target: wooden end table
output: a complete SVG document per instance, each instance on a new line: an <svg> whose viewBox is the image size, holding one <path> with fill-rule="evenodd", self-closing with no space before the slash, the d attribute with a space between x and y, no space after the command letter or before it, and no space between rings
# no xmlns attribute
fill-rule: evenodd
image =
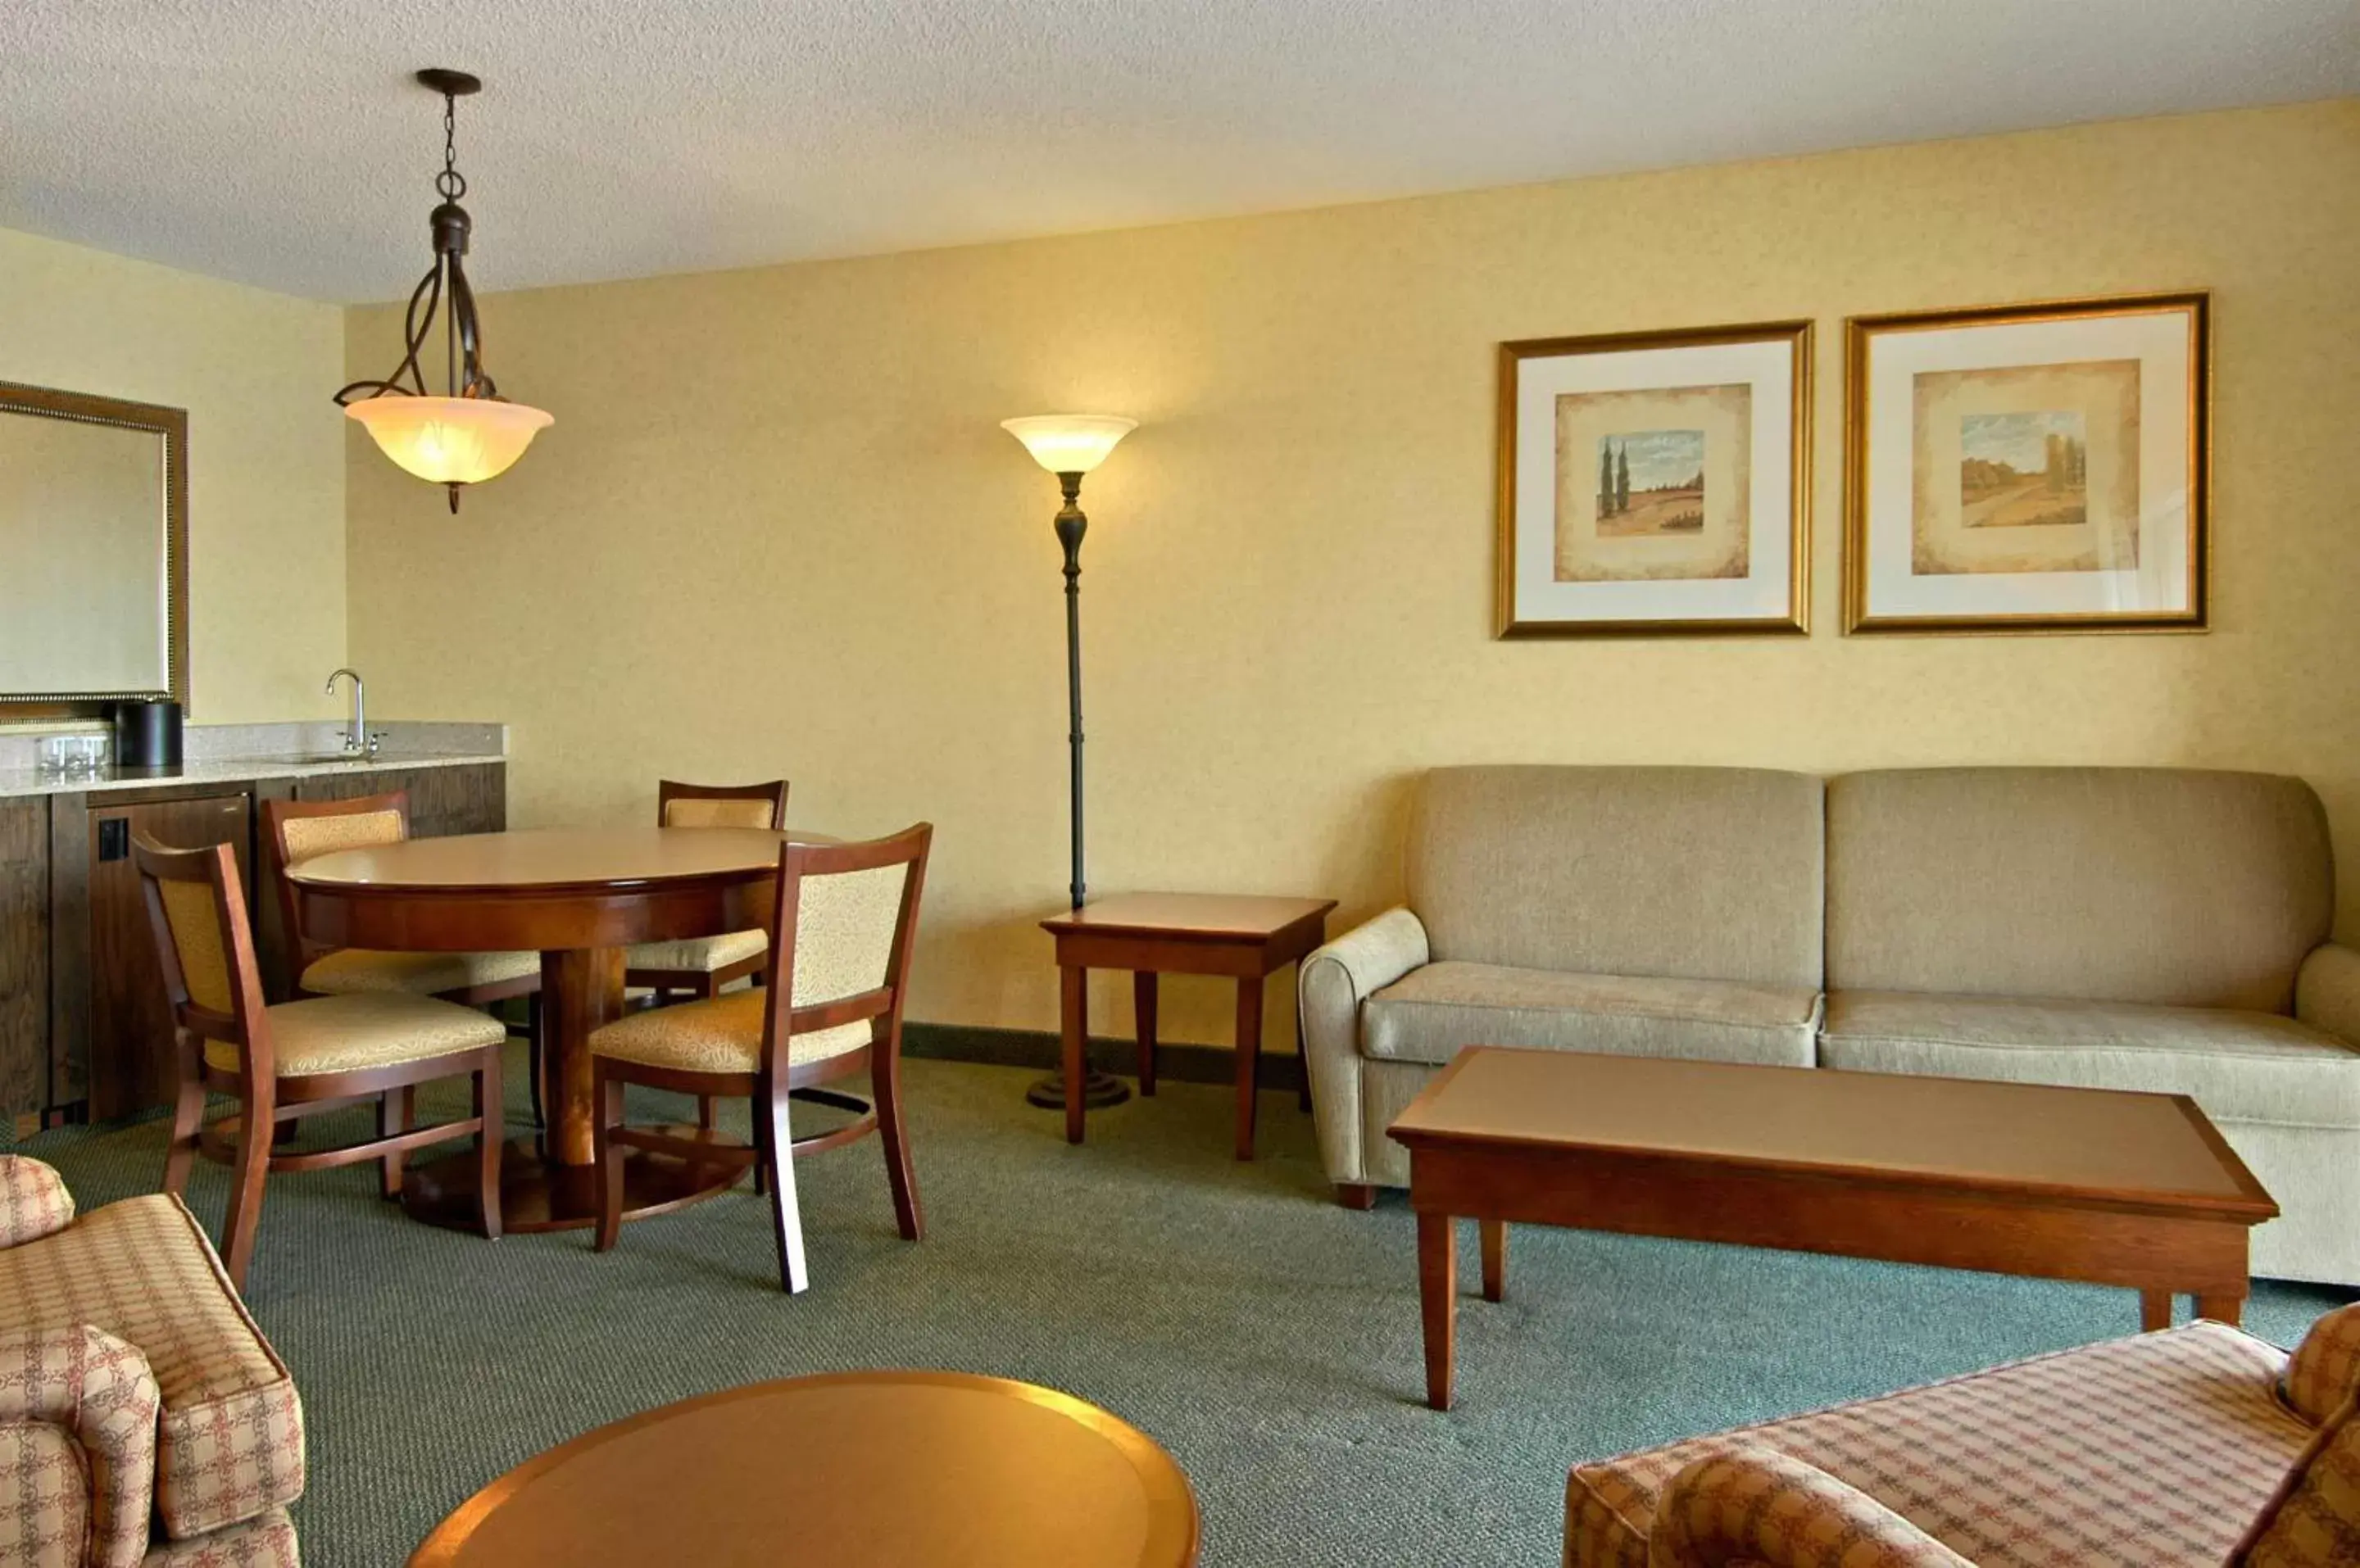
<svg viewBox="0 0 2360 1568"><path fill-rule="evenodd" d="M1066 1138L1071 1144L1083 1142L1087 1024L1087 975L1091 967L1133 971L1140 1094L1154 1095L1159 974L1231 975L1238 981L1236 1020L1236 1158L1253 1159L1264 978L1287 964L1296 962L1320 945L1334 901L1275 897L1149 893L1110 897L1040 922L1056 940L1056 958L1061 969L1061 1016ZM1307 1072L1300 1094L1308 1106Z"/></svg>
<svg viewBox="0 0 2360 1568"><path fill-rule="evenodd" d="M779 1379L694 1398L598 1428L510 1470L461 1506L410 1557L410 1568L572 1568L582 1563L684 1563L705 1568L771 1568L787 1563L868 1568L956 1563L974 1568L1054 1563L1077 1568L1190 1568L1198 1553L1198 1513L1185 1475L1166 1452L1139 1430L1086 1401L1033 1385L956 1372L864 1371Z"/></svg>
<svg viewBox="0 0 2360 1568"><path fill-rule="evenodd" d="M2174 1293L2193 1294L2198 1314L2235 1324L2248 1288L2248 1230L2279 1213L2275 1203L2188 1096L1930 1077L1478 1047L1462 1051L1397 1117L1387 1132L1412 1151L1428 1405L1451 1405L1457 1285L1456 1216L1479 1219L1484 1297L1503 1295L1508 1223L1524 1222L2125 1286L2139 1290L2143 1329L2169 1327Z"/></svg>

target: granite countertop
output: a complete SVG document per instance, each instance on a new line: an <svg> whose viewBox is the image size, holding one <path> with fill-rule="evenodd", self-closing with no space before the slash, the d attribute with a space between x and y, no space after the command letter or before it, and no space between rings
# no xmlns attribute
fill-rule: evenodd
<svg viewBox="0 0 2360 1568"><path fill-rule="evenodd" d="M191 727L184 735L182 765L161 768L109 768L97 774L58 777L43 774L31 763L31 746L0 749L0 798L140 789L158 789L327 775L497 763L506 761L506 726L498 724L438 724L398 721L383 725L381 748L375 757L349 757L341 754L342 725L331 723Z"/></svg>

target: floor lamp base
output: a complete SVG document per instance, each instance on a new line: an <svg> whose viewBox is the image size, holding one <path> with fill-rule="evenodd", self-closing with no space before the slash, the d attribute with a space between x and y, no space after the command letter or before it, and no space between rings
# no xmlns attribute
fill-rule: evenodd
<svg viewBox="0 0 2360 1568"><path fill-rule="evenodd" d="M1123 1082L1102 1071L1091 1070L1086 1073L1083 1087L1083 1101L1087 1108L1098 1109L1122 1103L1131 1097L1131 1090ZM1030 1105L1044 1109L1062 1110L1065 1103L1065 1079L1062 1071L1054 1072L1032 1083L1026 1092L1025 1098Z"/></svg>

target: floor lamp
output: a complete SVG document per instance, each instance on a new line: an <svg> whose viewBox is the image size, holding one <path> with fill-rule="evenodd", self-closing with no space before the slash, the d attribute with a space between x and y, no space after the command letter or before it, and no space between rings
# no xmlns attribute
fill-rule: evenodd
<svg viewBox="0 0 2360 1568"><path fill-rule="evenodd" d="M1054 520L1054 531L1064 551L1069 714L1071 906L1077 910L1085 904L1083 735L1078 607L1081 546L1087 522L1077 503L1082 478L1100 464L1118 442L1136 426L1135 421L1112 416L1048 415L1006 419L1001 426L1019 440L1042 467L1058 476L1064 503ZM1108 1073L1090 1069L1084 1089L1085 1105L1096 1108L1128 1099L1129 1088ZM1063 1110L1065 1103L1064 1078L1058 1071L1030 1086L1026 1099L1039 1107Z"/></svg>

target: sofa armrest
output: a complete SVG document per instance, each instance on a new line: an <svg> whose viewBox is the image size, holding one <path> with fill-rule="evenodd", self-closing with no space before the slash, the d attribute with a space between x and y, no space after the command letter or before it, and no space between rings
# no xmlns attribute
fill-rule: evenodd
<svg viewBox="0 0 2360 1568"><path fill-rule="evenodd" d="M1718 1451L1688 1465L1668 1482L1656 1505L1649 1544L1648 1568L1720 1568L1735 1563L1773 1568L1973 1568L1970 1562L1863 1492L1801 1460L1759 1445L1742 1444Z"/></svg>
<svg viewBox="0 0 2360 1568"><path fill-rule="evenodd" d="M46 1163L24 1155L0 1155L0 1249L40 1238L64 1229L74 1216L74 1203L59 1173Z"/></svg>
<svg viewBox="0 0 2360 1568"><path fill-rule="evenodd" d="M2305 959L2298 974L2295 1009L2297 1019L2360 1048L2360 951L2332 942L2314 949Z"/></svg>
<svg viewBox="0 0 2360 1568"><path fill-rule="evenodd" d="M0 1431L16 1440L0 1447L0 1491L55 1515L57 1521L87 1520L88 1555L75 1559L96 1568L137 1568L148 1552L154 1495L160 1397L149 1366L138 1349L102 1330L87 1325L0 1334ZM38 1541L50 1532L37 1526L30 1538Z"/></svg>
<svg viewBox="0 0 2360 1568"><path fill-rule="evenodd" d="M1429 961L1428 939L1419 917L1406 908L1396 906L1313 952L1301 964L1297 986L1300 1048L1312 1089L1314 1114L1324 1163L1332 1181L1349 1184L1366 1181L1358 1029L1360 1001Z"/></svg>

